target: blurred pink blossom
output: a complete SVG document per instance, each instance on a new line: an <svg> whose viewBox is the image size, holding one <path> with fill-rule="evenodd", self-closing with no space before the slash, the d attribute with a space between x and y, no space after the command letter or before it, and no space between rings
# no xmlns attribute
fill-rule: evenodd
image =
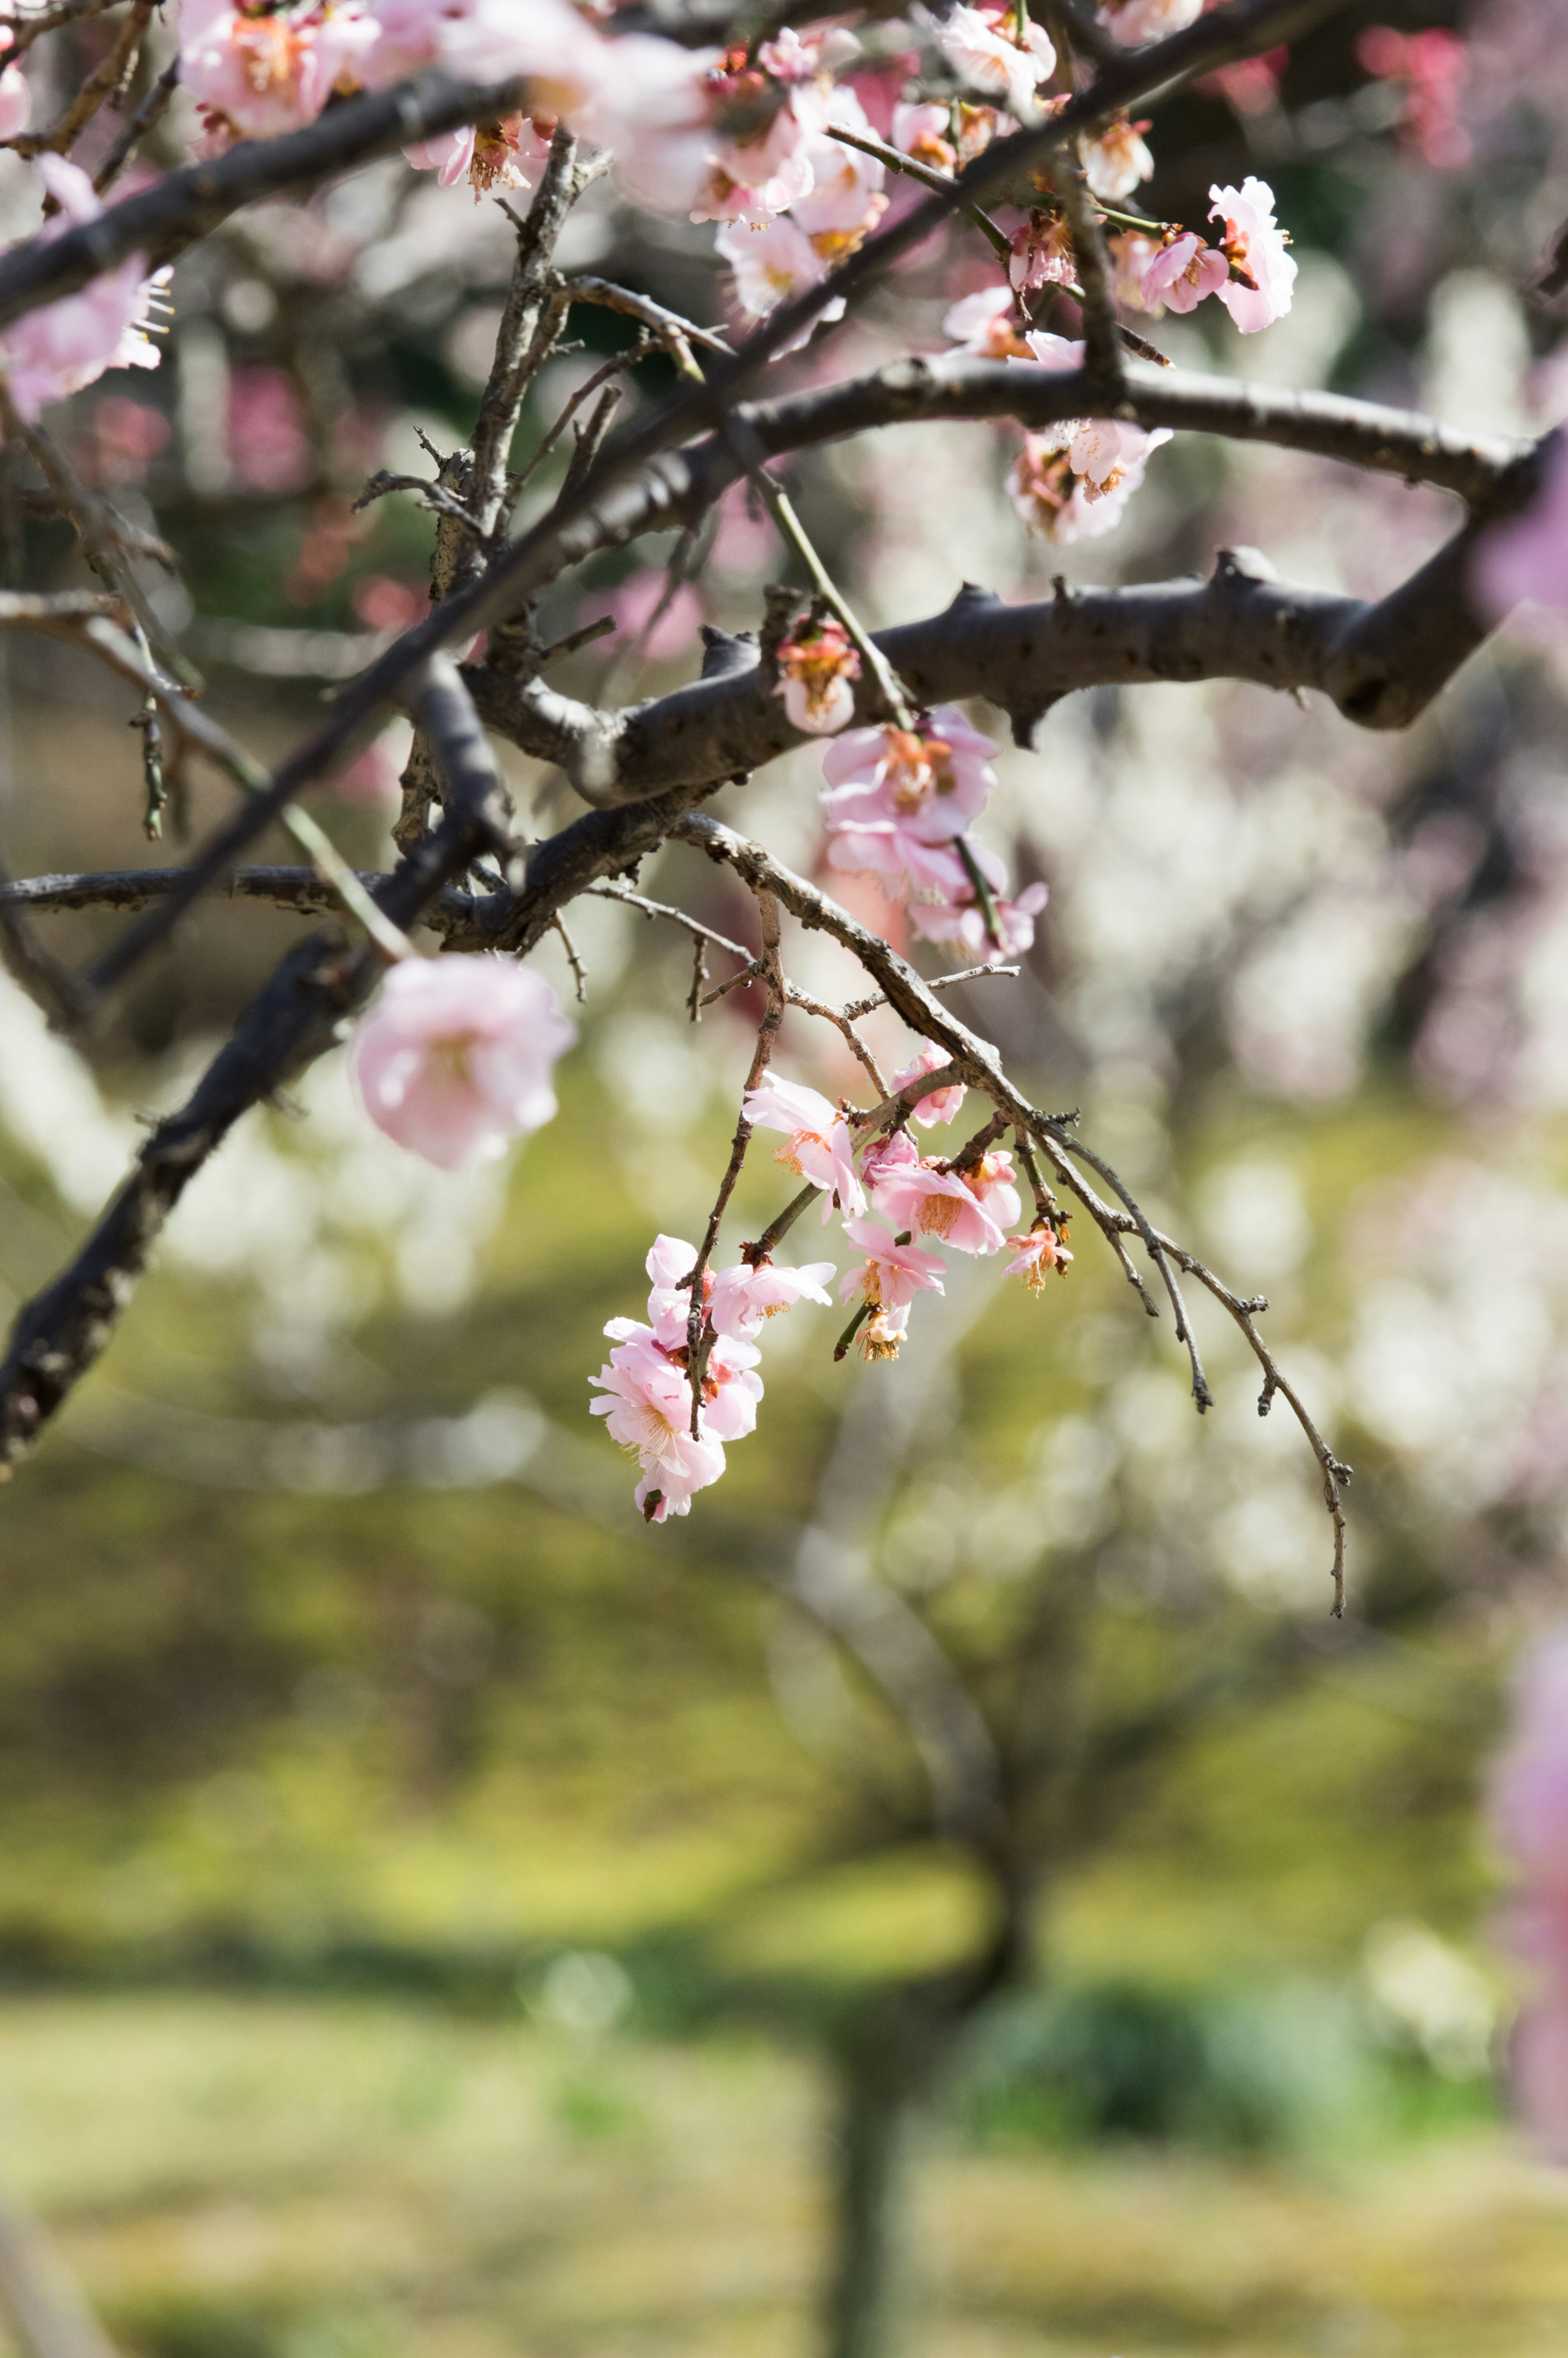
<svg viewBox="0 0 1568 2358"><path fill-rule="evenodd" d="M338 800L349 806L388 811L396 807L401 798L401 776L408 760L412 733L408 722L400 719L393 721L336 779L332 789Z"/></svg>
<svg viewBox="0 0 1568 2358"><path fill-rule="evenodd" d="M378 998L354 1032L350 1069L369 1118L396 1142L447 1170L497 1157L511 1138L533 1132L553 1118L557 1107L551 1078L556 1061L576 1040L575 1029L561 1013L551 988L538 973L501 956L450 954L432 958L408 957L387 971Z"/></svg>
<svg viewBox="0 0 1568 2358"><path fill-rule="evenodd" d="M29 86L20 65L12 64L0 70L0 140L9 140L26 130L31 114L31 94ZM15 37L9 27L0 27L0 52L12 46Z"/></svg>
<svg viewBox="0 0 1568 2358"><path fill-rule="evenodd" d="M351 599L356 615L369 629L380 632L400 632L408 628L427 611L429 601L427 591L384 574L368 575L355 585Z"/></svg>
<svg viewBox="0 0 1568 2358"><path fill-rule="evenodd" d="M293 381L282 369L254 364L235 370L230 381L227 433L230 461L236 481L246 489L271 493L298 490L313 473L313 457L305 430L303 408Z"/></svg>
<svg viewBox="0 0 1568 2358"><path fill-rule="evenodd" d="M1521 2112L1544 2146L1560 2160L1568 2160L1568 1627L1560 1626L1541 1639L1526 1655L1516 1682L1512 1729L1492 1777L1491 1813L1498 1842L1520 1878L1507 1920L1511 1945L1539 1971L1539 1985L1517 2024L1510 2058L1511 2074Z"/></svg>
<svg viewBox="0 0 1568 2358"><path fill-rule="evenodd" d="M1502 622L1516 606L1528 602L1559 614L1568 611L1568 437L1559 434L1546 457L1541 488L1523 513L1494 525L1482 533L1471 559L1471 589L1484 615L1494 623Z"/></svg>
<svg viewBox="0 0 1568 2358"><path fill-rule="evenodd" d="M736 301L746 320L753 321L764 319L787 299L820 284L827 275L827 265L806 233L787 219L778 218L762 222L733 222L719 231L715 245L732 270ZM823 306L814 319L774 356L781 358L805 344L817 324L837 319L844 314L843 297L837 297Z"/></svg>
<svg viewBox="0 0 1568 2358"><path fill-rule="evenodd" d="M936 28L936 43L958 81L968 89L1006 101L1010 112L1023 123L1035 114L1035 91L1054 72L1055 50L1046 32L1020 10L965 5L960 1Z"/></svg>
<svg viewBox="0 0 1568 2358"><path fill-rule="evenodd" d="M158 367L162 353L146 332L159 289L168 282L167 270L147 277L144 256L137 254L90 281L81 290L26 313L0 334L0 361L19 414L32 423L47 406L92 384L112 367ZM37 234L45 243L98 217L103 209L86 173L65 158L46 150L36 158L35 169L60 210Z"/></svg>
<svg viewBox="0 0 1568 2358"><path fill-rule="evenodd" d="M1131 48L1163 39L1193 24L1203 12L1206 0L1099 0L1098 19L1119 45Z"/></svg>
<svg viewBox="0 0 1568 2358"><path fill-rule="evenodd" d="M1469 58L1464 39L1450 31L1433 27L1408 35L1384 24L1366 27L1357 41L1357 62L1372 76L1405 85L1404 137L1427 164L1438 169L1459 169L1471 163L1475 145L1459 120L1459 99L1469 72Z"/></svg>
<svg viewBox="0 0 1568 2358"><path fill-rule="evenodd" d="M1087 181L1091 192L1104 202L1116 203L1133 193L1140 184L1152 176L1155 161L1141 134L1151 127L1147 121L1131 123L1125 113L1112 117L1094 137L1081 139L1078 146Z"/></svg>
<svg viewBox="0 0 1568 2358"><path fill-rule="evenodd" d="M274 137L315 120L338 86L356 86L366 58L378 42L380 27L352 0L284 16L261 15L226 0L182 0L179 31L181 80L203 115L210 151L241 137Z"/></svg>
<svg viewBox="0 0 1568 2358"><path fill-rule="evenodd" d="M695 648L703 615L699 594L690 583L679 584L658 620L653 619L668 585L664 569L651 567L628 577L611 595L608 608L616 622L619 641L628 644L637 641L645 629L649 632L643 649L649 661L661 663L674 660Z"/></svg>

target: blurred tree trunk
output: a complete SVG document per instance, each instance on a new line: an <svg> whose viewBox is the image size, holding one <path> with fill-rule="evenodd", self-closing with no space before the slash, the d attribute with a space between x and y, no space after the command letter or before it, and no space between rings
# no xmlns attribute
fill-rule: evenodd
<svg viewBox="0 0 1568 2358"><path fill-rule="evenodd" d="M840 2070L834 2174L836 2251L827 2299L825 2358L890 2358L897 2338L903 2272L904 2212L903 2181L912 2104L850 2058Z"/></svg>

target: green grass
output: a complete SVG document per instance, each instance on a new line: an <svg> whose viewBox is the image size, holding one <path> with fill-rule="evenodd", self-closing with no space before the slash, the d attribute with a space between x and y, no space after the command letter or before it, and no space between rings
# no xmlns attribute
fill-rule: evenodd
<svg viewBox="0 0 1568 2358"><path fill-rule="evenodd" d="M697 2358L783 2358L812 2349L811 2301L824 2242L822 2090L805 2063L741 2039L676 2048L578 2038L538 2017L474 2024L416 2007L166 1996L14 2000L0 2014L0 2136L10 2181L41 2210L124 2350L152 2358L562 2358L607 2353ZM934 2134L914 2177L917 2290L903 2346L923 2358L1556 2358L1568 2342L1568 2181L1538 2169L1493 2133L1466 2132L1342 2168L1291 2169L1136 2151L974 2151Z"/></svg>

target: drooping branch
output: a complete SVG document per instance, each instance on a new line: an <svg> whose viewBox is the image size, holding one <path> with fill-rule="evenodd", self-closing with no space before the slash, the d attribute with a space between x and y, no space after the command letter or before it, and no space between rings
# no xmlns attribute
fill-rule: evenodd
<svg viewBox="0 0 1568 2358"><path fill-rule="evenodd" d="M22 1456L106 1345L167 1220L189 1182L243 1113L285 1085L334 1044L342 1020L368 999L383 969L373 949L353 950L336 932L311 936L288 953L183 1107L151 1131L128 1175L75 1260L49 1290L19 1312L0 1376L0 1474ZM377 887L376 903L392 927L406 928L483 851L493 848L505 795L482 736L450 667L419 684L409 700L449 765L445 775L446 817Z"/></svg>

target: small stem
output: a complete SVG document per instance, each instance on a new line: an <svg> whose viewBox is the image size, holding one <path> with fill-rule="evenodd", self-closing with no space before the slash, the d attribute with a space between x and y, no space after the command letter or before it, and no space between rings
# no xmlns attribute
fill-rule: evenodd
<svg viewBox="0 0 1568 2358"><path fill-rule="evenodd" d="M835 1363L841 1361L847 1355L860 1326L871 1314L873 1305L868 1301L863 1301L841 1334L835 1347L833 1357Z"/></svg>
<svg viewBox="0 0 1568 2358"><path fill-rule="evenodd" d="M999 951L1005 952L1006 946L989 885L979 868L965 834L961 833L953 839L953 845L974 891L978 906L980 910L988 936Z"/></svg>
<svg viewBox="0 0 1568 2358"><path fill-rule="evenodd" d="M753 1267L761 1265L770 1258L773 1249L803 1214L819 1195L821 1191L813 1184L808 1183L785 1206L756 1242L742 1247L741 1257Z"/></svg>

